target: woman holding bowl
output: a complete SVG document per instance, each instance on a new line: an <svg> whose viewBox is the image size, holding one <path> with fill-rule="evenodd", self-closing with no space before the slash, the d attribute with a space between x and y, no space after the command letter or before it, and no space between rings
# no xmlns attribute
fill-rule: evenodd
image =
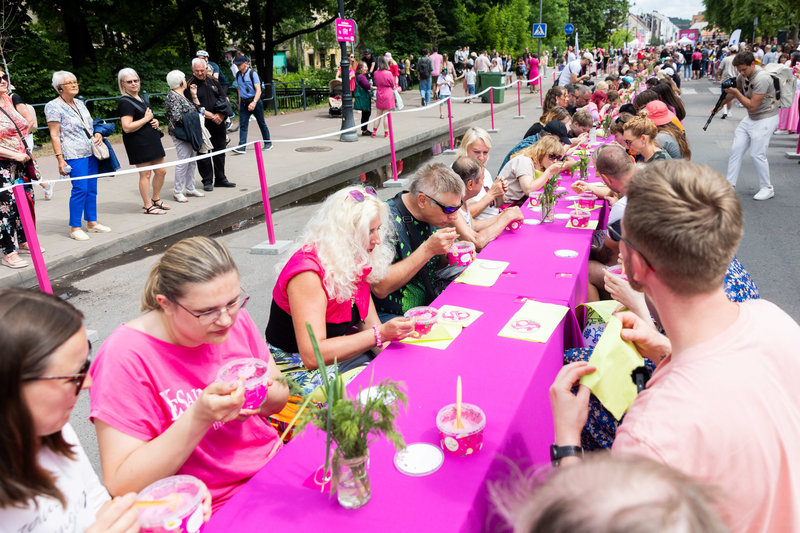
<svg viewBox="0 0 800 533"><path fill-rule="evenodd" d="M197 126L199 130L200 123L200 115L205 112L197 96L197 86L193 84L190 88L191 101L184 96L186 88L186 79L184 73L178 70L173 70L167 74L166 79L170 90L165 99L165 109L168 122L168 132L172 139L176 150L176 154L179 160L188 159L196 155L192 143L187 140L179 139L175 133L175 128L180 125L185 131L192 127L188 122L191 114L197 115ZM196 197L205 197L204 193L195 189L194 176L196 164L193 160L192 162L178 164L175 169L173 196L180 204L188 201L187 196Z"/></svg>
<svg viewBox="0 0 800 533"><path fill-rule="evenodd" d="M165 152L161 142L162 133L149 105L140 95L141 83L138 74L132 68L124 68L118 72L118 86L122 96L118 101L118 110L123 133L123 141L130 163L138 167L143 167L164 163ZM166 168L152 169L139 172L139 191L143 201L144 214L163 215L171 208L160 200L160 194L165 178ZM151 172L152 176L152 195L151 192Z"/></svg>
<svg viewBox="0 0 800 533"><path fill-rule="evenodd" d="M227 248L209 237L193 237L180 241L168 249L151 271L141 300L144 314L118 327L101 347L90 374L93 380L90 416L96 428L104 480L112 495L141 490L156 480L175 474L193 475L207 484L217 508L225 502L282 447L279 437L266 418L282 409L288 398L288 386L277 381L281 376L255 323L244 308L249 298L240 283L238 270ZM218 372L226 363L241 358L260 359L269 366L267 397L256 409L243 409L245 398L243 384L217 381Z"/></svg>
<svg viewBox="0 0 800 533"><path fill-rule="evenodd" d="M270 350L279 368L307 393L312 392L322 381L306 325L310 323L319 344L319 349L326 366L338 361L340 371L350 380L379 353L389 341L402 339L414 331L413 321L397 317L381 325L370 292L370 283L382 279L388 271L394 256L394 247L386 240L391 227L388 205L378 199L373 188L350 187L336 192L327 199L307 226L299 248L284 266L275 285L266 335Z"/></svg>
<svg viewBox="0 0 800 533"><path fill-rule="evenodd" d="M498 178L504 179L507 184L508 189L503 198L504 205L522 205L530 193L541 189L552 176L558 175L561 170L570 168L572 162L564 162L566 154L564 146L556 135L547 135L532 145L514 154L498 174Z"/></svg>
<svg viewBox="0 0 800 533"><path fill-rule="evenodd" d="M52 77L52 86L60 95L46 104L45 114L48 125L52 144L58 163L60 175L76 178L98 174L98 161L92 153L91 143L99 145L103 142L103 136L98 132L93 133L93 120L84 103L75 97L79 94L79 84L73 73L66 71L56 71ZM69 205L70 238L84 242L90 238L82 228L82 217L87 221L87 232L92 233L103 233L112 231L109 227L99 223L97 219L97 178L71 180L72 187Z"/></svg>

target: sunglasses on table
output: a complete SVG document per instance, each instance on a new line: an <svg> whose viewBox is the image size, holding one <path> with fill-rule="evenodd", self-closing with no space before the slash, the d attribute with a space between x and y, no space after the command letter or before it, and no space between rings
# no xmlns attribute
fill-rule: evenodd
<svg viewBox="0 0 800 533"><path fill-rule="evenodd" d="M91 365L91 356L89 356L82 365L78 373L67 375L41 376L22 379L24 382L44 380L65 380L69 383L74 384L76 388L76 397L80 392ZM90 354L91 352L91 343L90 341L89 346Z"/></svg>
<svg viewBox="0 0 800 533"><path fill-rule="evenodd" d="M360 203L365 200L364 192L370 195L377 198L377 193L373 186L366 186L363 193L362 191L356 189L349 191L349 195L356 201Z"/></svg>
<svg viewBox="0 0 800 533"><path fill-rule="evenodd" d="M458 206L447 206L441 203L426 193L425 196L437 205L441 209L443 213L447 214L451 214L457 211L461 208L463 204L463 199Z"/></svg>

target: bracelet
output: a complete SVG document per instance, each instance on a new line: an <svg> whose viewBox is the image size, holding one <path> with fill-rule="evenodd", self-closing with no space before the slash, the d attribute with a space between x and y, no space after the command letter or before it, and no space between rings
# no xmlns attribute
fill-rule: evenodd
<svg viewBox="0 0 800 533"><path fill-rule="evenodd" d="M372 327L374 332L376 347L380 349L383 345L383 344L378 325L373 323Z"/></svg>
<svg viewBox="0 0 800 533"><path fill-rule="evenodd" d="M53 154L56 156L54 157L57 157L62 156L63 158L63 154L62 153Z"/></svg>

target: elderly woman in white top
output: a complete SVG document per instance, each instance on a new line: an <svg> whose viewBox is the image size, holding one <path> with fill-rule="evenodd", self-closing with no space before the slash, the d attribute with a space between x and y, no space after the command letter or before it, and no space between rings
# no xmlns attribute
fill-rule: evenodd
<svg viewBox="0 0 800 533"><path fill-rule="evenodd" d="M79 94L79 84L73 73L66 71L56 71L52 77L52 86L60 95L45 105L45 115L49 128L52 145L58 162L59 174L73 178L94 175L98 172L98 161L92 153L91 143L99 145L103 142L101 133L93 133L93 120L83 102L75 97ZM72 187L69 205L70 237L81 242L90 239L82 227L82 217L87 221L87 232L111 232L110 228L97 221L97 178L71 181Z"/></svg>
<svg viewBox="0 0 800 533"><path fill-rule="evenodd" d="M204 111L197 96L197 87L194 83L189 87L192 102L184 96L187 87L185 75L179 70L173 70L167 74L166 80L170 90L165 99L165 109L168 122L168 132L173 141L178 159L181 160L193 157L195 153L192 143L188 140L180 138L176 135L176 126L182 126L181 130L185 132L187 126L184 122L183 116L188 113L203 113ZM202 197L206 195L202 192L195 189L194 174L197 163L193 162L176 165L173 195L176 201L183 203L188 201L187 196L196 197Z"/></svg>

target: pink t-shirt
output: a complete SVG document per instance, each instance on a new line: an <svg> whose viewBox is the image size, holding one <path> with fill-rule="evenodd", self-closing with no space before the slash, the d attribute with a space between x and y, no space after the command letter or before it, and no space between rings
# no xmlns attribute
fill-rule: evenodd
<svg viewBox="0 0 800 533"><path fill-rule="evenodd" d="M650 457L714 486L720 497L719 514L731 531L754 533L800 531L800 394L797 390L800 385L800 326L774 304L763 300L752 300L739 305L740 315L732 325L714 338L692 347L659 365L644 391L636 399L617 432L613 452L633 453Z"/></svg>
<svg viewBox="0 0 800 533"><path fill-rule="evenodd" d="M226 341L220 345L207 344L192 348L171 344L124 325L119 326L101 346L90 372L93 382L90 392L92 419L99 419L125 434L147 442L161 434L196 401L204 388L215 380L218 370L226 361L253 356L269 362L270 356L267 345L247 311L242 309ZM263 467L281 444L276 431L264 418L255 415L242 422L235 420L225 423L215 423L176 474L191 474L206 483L212 495L215 510L234 494L238 488Z"/></svg>
<svg viewBox="0 0 800 533"><path fill-rule="evenodd" d="M433 53L429 56L432 62L433 67L432 72L432 76L438 76L441 72L443 61L443 56L437 52Z"/></svg>

